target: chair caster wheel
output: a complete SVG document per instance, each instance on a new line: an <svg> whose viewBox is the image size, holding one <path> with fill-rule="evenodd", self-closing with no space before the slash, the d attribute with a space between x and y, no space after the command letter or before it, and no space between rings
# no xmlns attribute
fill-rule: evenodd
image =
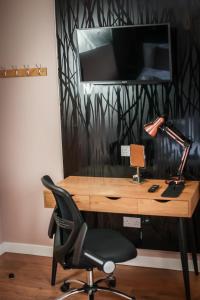
<svg viewBox="0 0 200 300"><path fill-rule="evenodd" d="M111 288L115 288L116 286L116 277L113 276L113 277L108 278L108 286Z"/></svg>
<svg viewBox="0 0 200 300"><path fill-rule="evenodd" d="M61 285L60 289L62 292L66 292L69 291L70 287L70 283L66 282L65 282Z"/></svg>

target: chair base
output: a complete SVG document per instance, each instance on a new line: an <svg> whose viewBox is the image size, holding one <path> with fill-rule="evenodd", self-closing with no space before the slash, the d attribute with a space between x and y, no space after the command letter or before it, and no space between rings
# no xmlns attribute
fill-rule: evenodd
<svg viewBox="0 0 200 300"><path fill-rule="evenodd" d="M97 280L95 283L93 280L93 270L88 270L88 283L82 282L84 281L74 280L70 280L65 282L65 284L69 284L73 282L81 284L83 284L81 288L76 288L70 289L63 295L56 299L57 300L62 300L79 293L84 293L88 295L88 300L94 300L94 296L96 292L100 292L111 293L116 295L125 299L131 300L135 300L137 299L133 296L129 296L126 294L118 290L111 288L102 287L98 286L98 283L103 281L104 279Z"/></svg>

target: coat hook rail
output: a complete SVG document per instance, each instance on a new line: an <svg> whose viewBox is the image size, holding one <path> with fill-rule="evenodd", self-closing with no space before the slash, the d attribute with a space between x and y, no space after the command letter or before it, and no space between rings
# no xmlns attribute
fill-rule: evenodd
<svg viewBox="0 0 200 300"><path fill-rule="evenodd" d="M18 77L25 77L42 76L47 76L47 68L37 67L31 68L27 67L29 68L23 67L25 68L20 68L4 69L0 69L0 78Z"/></svg>

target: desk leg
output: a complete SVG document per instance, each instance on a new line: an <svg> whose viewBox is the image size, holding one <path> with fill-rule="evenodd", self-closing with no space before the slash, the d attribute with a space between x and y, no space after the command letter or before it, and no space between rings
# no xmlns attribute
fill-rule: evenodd
<svg viewBox="0 0 200 300"><path fill-rule="evenodd" d="M183 275L185 290L186 300L191 300L190 289L189 275L188 264L187 245L186 241L185 226L185 219L183 218L179 218L179 239L179 243L181 259L182 265Z"/></svg>
<svg viewBox="0 0 200 300"><path fill-rule="evenodd" d="M54 286L55 284L56 279L57 267L57 262L54 256L53 255L52 262L52 266L51 281L51 285Z"/></svg>
<svg viewBox="0 0 200 300"><path fill-rule="evenodd" d="M191 245L191 250L193 262L195 274L197 275L199 274L198 267L197 256L196 239L194 228L194 226L193 219L191 218L188 220L189 226L190 239Z"/></svg>

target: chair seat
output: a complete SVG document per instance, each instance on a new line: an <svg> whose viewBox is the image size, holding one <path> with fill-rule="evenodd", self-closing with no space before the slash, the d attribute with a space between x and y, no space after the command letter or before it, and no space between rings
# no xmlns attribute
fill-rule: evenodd
<svg viewBox="0 0 200 300"><path fill-rule="evenodd" d="M102 258L106 260L110 260L116 263L123 262L135 258L137 255L137 251L134 245L126 238L120 233L116 231L109 229L89 229L86 235L84 245L84 249L93 253ZM79 267L86 268L93 267L86 259L83 255L80 260Z"/></svg>

